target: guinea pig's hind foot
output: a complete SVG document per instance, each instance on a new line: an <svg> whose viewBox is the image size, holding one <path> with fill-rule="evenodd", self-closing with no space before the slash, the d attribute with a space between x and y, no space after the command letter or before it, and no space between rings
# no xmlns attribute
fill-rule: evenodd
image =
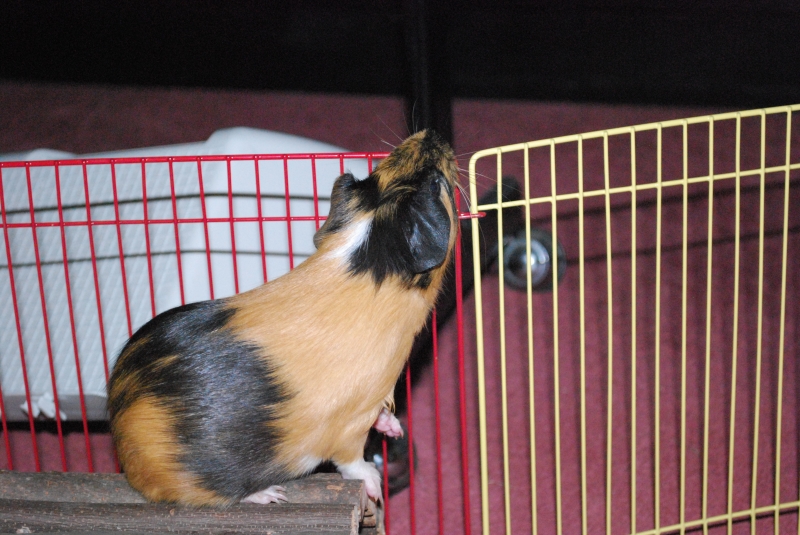
<svg viewBox="0 0 800 535"><path fill-rule="evenodd" d="M399 421L391 411L384 407L379 414L373 426L378 431L390 437L394 438L403 436L404 432Z"/></svg>
<svg viewBox="0 0 800 535"><path fill-rule="evenodd" d="M344 479L363 479L367 494L369 498L376 502L381 501L381 478L380 474L373 463L361 459L351 463L343 464L334 463Z"/></svg>
<svg viewBox="0 0 800 535"><path fill-rule="evenodd" d="M263 504L285 502L289 501L283 493L285 492L285 487L274 485L268 488L252 494L242 499L240 503L248 503Z"/></svg>

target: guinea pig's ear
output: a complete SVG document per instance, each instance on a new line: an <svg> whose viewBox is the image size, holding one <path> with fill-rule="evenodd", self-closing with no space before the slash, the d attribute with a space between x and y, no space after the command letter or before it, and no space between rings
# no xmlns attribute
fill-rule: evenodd
<svg viewBox="0 0 800 535"><path fill-rule="evenodd" d="M451 226L450 216L441 199L441 187L437 178L415 193L407 207L407 212L401 220L404 237L410 251L412 260L411 267L414 273L422 273L430 270L440 265L445 261L448 251Z"/></svg>
<svg viewBox="0 0 800 535"><path fill-rule="evenodd" d="M332 189L329 213L325 222L319 230L315 233L313 241L316 248L319 248L323 241L331 234L336 232L346 225L352 218L352 207L349 203L348 189L357 181L351 173L346 173L337 178Z"/></svg>

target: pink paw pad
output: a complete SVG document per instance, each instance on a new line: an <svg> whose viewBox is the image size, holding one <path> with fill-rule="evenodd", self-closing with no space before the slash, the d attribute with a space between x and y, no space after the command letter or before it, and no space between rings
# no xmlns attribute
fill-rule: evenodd
<svg viewBox="0 0 800 535"><path fill-rule="evenodd" d="M390 437L403 437L404 432L399 421L392 412L385 408L383 408L372 426L378 431Z"/></svg>

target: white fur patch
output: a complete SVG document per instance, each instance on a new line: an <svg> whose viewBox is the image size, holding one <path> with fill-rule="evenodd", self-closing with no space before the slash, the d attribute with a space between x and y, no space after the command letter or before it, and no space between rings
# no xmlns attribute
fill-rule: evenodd
<svg viewBox="0 0 800 535"><path fill-rule="evenodd" d="M349 258L352 253L355 252L368 236L371 228L372 218L366 218L348 226L343 232L345 237L343 244L338 247L331 252L332 256L339 258Z"/></svg>
<svg viewBox="0 0 800 535"><path fill-rule="evenodd" d="M373 463L369 463L361 459L354 462L346 464L337 464L337 469L344 479L360 479L364 481L366 491L368 496L373 500L377 502L381 499L381 478L380 474Z"/></svg>
<svg viewBox="0 0 800 535"><path fill-rule="evenodd" d="M316 468L323 460L309 456L306 456L299 460L298 468L305 472L310 472Z"/></svg>

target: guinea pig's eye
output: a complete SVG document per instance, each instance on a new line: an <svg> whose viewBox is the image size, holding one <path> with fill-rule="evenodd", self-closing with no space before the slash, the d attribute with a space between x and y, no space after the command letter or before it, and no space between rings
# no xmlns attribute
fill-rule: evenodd
<svg viewBox="0 0 800 535"><path fill-rule="evenodd" d="M438 197L440 193L440 183L438 177L434 177L429 184L429 188L430 192L434 197Z"/></svg>

